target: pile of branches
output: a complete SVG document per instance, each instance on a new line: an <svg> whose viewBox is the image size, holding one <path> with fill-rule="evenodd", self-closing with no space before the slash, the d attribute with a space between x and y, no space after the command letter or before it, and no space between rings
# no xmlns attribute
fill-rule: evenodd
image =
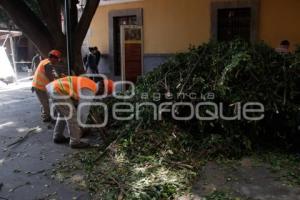
<svg viewBox="0 0 300 200"><path fill-rule="evenodd" d="M227 43L211 42L200 46L190 48L188 52L175 55L157 68L140 79L136 85L134 97L122 100L110 98L104 100L110 111L116 103L130 103L134 106L146 103L159 106L168 103L163 109L168 110L173 105L180 102L190 103L194 106L206 102L223 105L222 112L227 117L236 116L239 106L251 102L260 102L264 107L264 118L257 121L244 119L226 120L220 117L213 120L199 120L197 116L185 121L173 119L170 112L163 112L161 120L155 120L153 106L146 106L136 107L133 113L118 113L118 117L127 117L135 115L133 120L127 121L115 120L111 111L108 122L104 145L99 148L87 153L81 154L79 169L83 166L89 177L87 182L89 189L102 199L167 199L174 198L186 192L190 187L199 170L208 159L225 158L238 158L251 153L255 150L278 147L282 149L290 150L294 147L300 147L299 127L300 87L300 50L292 54L284 55L278 54L264 43L250 44L240 40ZM92 121L103 121L103 107L98 107L92 111ZM191 109L187 106L180 106L175 109L176 116L188 116ZM206 106L198 109L201 116L211 116L208 112L214 112L214 106ZM124 104L120 107L128 110L130 108ZM214 98L208 98L207 94L213 94ZM130 89L123 95L130 95ZM194 94L187 97L183 94Z"/></svg>
<svg viewBox="0 0 300 200"><path fill-rule="evenodd" d="M264 105L264 119L257 121L250 121L245 119L228 121L220 118L208 121L199 120L195 118L185 121L175 121L170 114L164 114L162 119L159 123L170 122L190 133L194 138L199 140L199 147L207 150L206 154L213 155L225 154L235 156L240 156L256 148L278 146L288 149L298 146L300 140L298 126L300 122L299 118L300 98L300 51L286 55L277 54L272 48L263 43L250 44L241 40L236 40L231 42L212 42L196 47L191 47L188 52L178 54L172 57L153 71L140 79L136 86L135 96L127 101L134 103L152 102L158 105L165 102L190 102L194 105L204 101L209 101L223 105L223 112L225 116L235 116L239 106L249 102L258 102ZM138 126L146 129L158 124L153 118L153 109L149 107L143 107L140 113L141 118L130 122L126 122L126 126ZM181 107L176 110L177 116L186 116L189 108ZM199 111L202 116L207 116L207 111L214 109L208 107ZM181 94L196 94L196 98L188 98ZM214 94L214 99L205 99L205 94ZM122 127L125 123L120 121L117 127ZM153 97L161 94L159 99ZM143 98L146 93L148 98Z"/></svg>

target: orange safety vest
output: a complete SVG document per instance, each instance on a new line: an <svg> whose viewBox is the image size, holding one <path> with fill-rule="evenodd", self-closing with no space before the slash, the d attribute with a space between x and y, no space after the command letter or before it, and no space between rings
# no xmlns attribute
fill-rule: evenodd
<svg viewBox="0 0 300 200"><path fill-rule="evenodd" d="M79 90L85 88L90 90L96 94L97 90L97 85L95 82L88 78L84 77L70 76L68 76L63 78L55 80L56 81L51 82L51 86L49 87L52 87L54 92L60 95L63 95L68 96L76 100L79 100L79 94L80 96Z"/></svg>
<svg viewBox="0 0 300 200"><path fill-rule="evenodd" d="M104 81L104 85L108 94L111 95L113 93L114 87L114 82L113 81L109 79L105 79Z"/></svg>
<svg viewBox="0 0 300 200"><path fill-rule="evenodd" d="M50 63L49 59L45 59L41 61L38 66L33 77L32 87L33 87L40 90L45 91L46 91L46 85L50 82L48 78L46 77L45 72L45 66Z"/></svg>

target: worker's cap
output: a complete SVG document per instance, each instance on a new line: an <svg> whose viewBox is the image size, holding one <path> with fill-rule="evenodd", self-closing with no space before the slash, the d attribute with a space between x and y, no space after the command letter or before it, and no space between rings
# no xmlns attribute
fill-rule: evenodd
<svg viewBox="0 0 300 200"><path fill-rule="evenodd" d="M49 56L54 56L58 58L61 58L62 56L62 52L58 50L52 50L49 52Z"/></svg>

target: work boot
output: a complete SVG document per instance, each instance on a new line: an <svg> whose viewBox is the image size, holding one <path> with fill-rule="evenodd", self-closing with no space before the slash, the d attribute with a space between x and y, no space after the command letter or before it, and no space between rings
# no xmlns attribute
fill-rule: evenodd
<svg viewBox="0 0 300 200"><path fill-rule="evenodd" d="M84 128L80 127L81 133L82 133L82 137L86 136L87 135L91 132L91 129L89 128Z"/></svg>
<svg viewBox="0 0 300 200"><path fill-rule="evenodd" d="M74 149L78 149L91 147L90 146L90 144L82 142L78 142L80 143L70 143L70 147Z"/></svg>
<svg viewBox="0 0 300 200"><path fill-rule="evenodd" d="M51 117L45 117L47 118L42 118L42 121L45 123L51 122L52 118L51 120Z"/></svg>
<svg viewBox="0 0 300 200"><path fill-rule="evenodd" d="M69 143L70 139L70 138L63 137L61 138L55 138L53 139L54 143L58 144L62 144Z"/></svg>

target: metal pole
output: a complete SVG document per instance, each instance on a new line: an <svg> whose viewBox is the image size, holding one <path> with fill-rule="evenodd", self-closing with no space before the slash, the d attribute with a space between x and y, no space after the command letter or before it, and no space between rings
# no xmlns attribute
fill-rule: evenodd
<svg viewBox="0 0 300 200"><path fill-rule="evenodd" d="M71 20L70 11L70 7L71 3L70 0L65 0L65 11L64 15L65 31L67 47L67 56L68 74L71 75L72 75L72 67L74 63L73 58L73 56L72 51L73 53L72 40Z"/></svg>
<svg viewBox="0 0 300 200"><path fill-rule="evenodd" d="M11 54L12 58L12 62L15 73L16 82L18 82L17 68L16 65L15 58L15 54L14 43L13 38L11 35L9 36L10 42Z"/></svg>

